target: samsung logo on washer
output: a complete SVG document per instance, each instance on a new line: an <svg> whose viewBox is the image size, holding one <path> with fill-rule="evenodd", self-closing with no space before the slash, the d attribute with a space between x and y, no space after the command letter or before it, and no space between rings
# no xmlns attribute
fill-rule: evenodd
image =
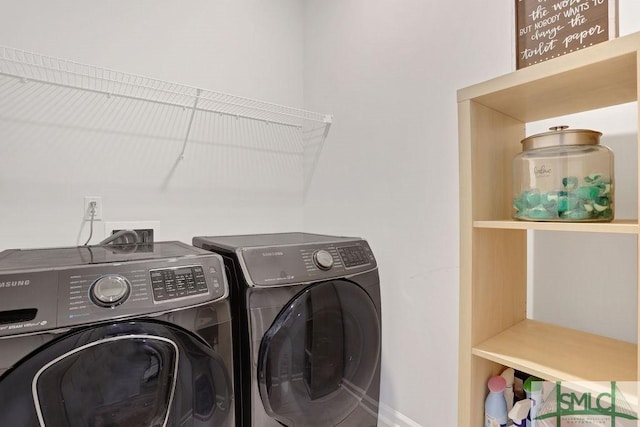
<svg viewBox="0 0 640 427"><path fill-rule="evenodd" d="M264 252L263 251L262 256L266 257L279 256L283 256L284 254L283 252L279 251L276 251L272 252Z"/></svg>
<svg viewBox="0 0 640 427"><path fill-rule="evenodd" d="M26 286L30 285L30 280L26 279L28 280L8 281L4 282L0 282L0 288L6 288L17 287Z"/></svg>

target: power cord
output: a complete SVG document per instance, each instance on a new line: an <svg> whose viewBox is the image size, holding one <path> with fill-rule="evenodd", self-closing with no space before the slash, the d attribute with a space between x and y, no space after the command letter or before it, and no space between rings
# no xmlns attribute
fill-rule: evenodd
<svg viewBox="0 0 640 427"><path fill-rule="evenodd" d="M116 253L133 253L137 252L138 246L138 234L133 230L120 230L100 242L99 245L108 245Z"/></svg>
<svg viewBox="0 0 640 427"><path fill-rule="evenodd" d="M84 246L87 246L92 237L93 233L93 224L96 211L96 203L97 202L94 201L90 202L88 210L89 210L90 216L90 232L89 236L87 240L84 244Z"/></svg>
<svg viewBox="0 0 640 427"><path fill-rule="evenodd" d="M137 233L133 230L121 230L115 233L101 241L98 245L103 245L114 244L114 242L120 245L137 245L139 238ZM96 201L90 201L88 208L88 212L90 216L90 231L89 236L87 240L83 246L87 246L91 240L93 235L93 228L94 220L96 212Z"/></svg>
<svg viewBox="0 0 640 427"><path fill-rule="evenodd" d="M126 245L131 244L137 244L139 239L137 233L133 230L125 229L127 230L121 230L115 233L101 241L98 245L104 245L113 243L118 244L122 244Z"/></svg>

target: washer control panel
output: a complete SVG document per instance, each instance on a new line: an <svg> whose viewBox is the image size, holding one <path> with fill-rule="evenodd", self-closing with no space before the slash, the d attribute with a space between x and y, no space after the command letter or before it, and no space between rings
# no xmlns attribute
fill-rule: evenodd
<svg viewBox="0 0 640 427"><path fill-rule="evenodd" d="M187 257L168 260L132 262L64 270L59 272L58 317L58 326L68 326L84 322L165 312L213 301L226 297L228 290L222 259L219 255L212 253L195 257Z"/></svg>
<svg viewBox="0 0 640 427"><path fill-rule="evenodd" d="M157 302L169 301L178 298L194 296L202 294L207 294L209 290L202 265L192 265L190 266L184 266L152 270L150 271L150 275L153 293L153 299Z"/></svg>
<svg viewBox="0 0 640 427"><path fill-rule="evenodd" d="M304 244L263 247L252 247L239 249L238 253L246 279L250 285L258 287L290 285L347 276L377 268L377 263L367 242L363 240L354 240L345 242Z"/></svg>
<svg viewBox="0 0 640 427"><path fill-rule="evenodd" d="M198 255L161 259L92 264L35 271L0 273L0 337L79 325L100 321L150 316L222 300L228 296L228 287L221 255L205 251Z"/></svg>

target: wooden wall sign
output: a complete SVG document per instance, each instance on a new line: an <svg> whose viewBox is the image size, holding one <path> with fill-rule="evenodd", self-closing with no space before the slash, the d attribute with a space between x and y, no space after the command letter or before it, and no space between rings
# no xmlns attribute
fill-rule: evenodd
<svg viewBox="0 0 640 427"><path fill-rule="evenodd" d="M517 70L562 55L617 37L617 0L515 0L516 10L516 59Z"/></svg>

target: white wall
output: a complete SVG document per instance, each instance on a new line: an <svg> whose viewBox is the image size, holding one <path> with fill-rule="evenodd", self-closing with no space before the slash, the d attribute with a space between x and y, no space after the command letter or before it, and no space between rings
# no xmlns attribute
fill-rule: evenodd
<svg viewBox="0 0 640 427"><path fill-rule="evenodd" d="M530 292L533 302L529 308L530 317L630 342L637 342L637 238L629 235L596 235L588 233L561 233L535 232L532 241L532 262ZM527 124L527 135L547 131L550 126L565 124L576 129L592 129L602 132L601 144L609 147L614 151L615 173L615 215L617 219L638 218L638 172L637 168L638 144L638 115L637 102L629 104ZM623 36L640 30L640 3L629 0L620 0L619 5L619 34Z"/></svg>
<svg viewBox="0 0 640 427"><path fill-rule="evenodd" d="M637 237L627 235L600 235L588 233L563 233L535 232L532 239L533 247L532 256L533 264L530 289L533 299L530 308L530 316L536 319L632 342L637 342ZM567 124L576 129L593 129L602 132L601 143L611 148L614 152L615 174L615 215L617 219L637 218L638 213L637 126L638 119L637 102L601 110L533 123L527 126L527 133L532 134L544 131L556 124Z"/></svg>
<svg viewBox="0 0 640 427"><path fill-rule="evenodd" d="M310 0L306 1L305 107L335 113L335 119L305 206L305 227L321 232L365 236L379 261L383 301L382 412L390 425L456 426L459 249L457 117L456 89L512 71L511 16L510 2L438 1L407 0L392 2L373 0Z"/></svg>
<svg viewBox="0 0 640 427"><path fill-rule="evenodd" d="M469 0L450 2L355 0L306 0L305 107L335 113L335 119L305 206L305 227L321 232L362 235L369 240L379 260L383 294L383 383L381 396L383 424L405 426L456 425L458 310L458 182L456 90L514 70L513 2L476 2ZM634 282L635 251L624 254L630 243L605 242L597 253L619 249L604 264L617 256L619 269L613 281ZM553 260L536 259L533 273L544 283L557 284L557 277L566 277L564 266ZM622 34L630 33L638 15L633 0L620 0ZM607 119L605 129L597 124L588 127L625 135L627 129L636 129L635 118L628 124L628 109L617 123ZM567 305L558 296L539 288L534 299L538 307ZM637 301L632 290L626 289L624 294L607 302L606 310L625 299L624 309L636 324L634 314L626 309ZM628 184L636 178L624 153L619 163L626 177L619 191L633 193ZM624 136L625 142L609 137L603 143L635 145L635 135ZM562 324L561 311L551 309L550 319ZM549 268L550 282L541 279L542 264ZM621 203L622 212L638 203L632 199ZM582 307L578 304L568 322L574 321ZM612 287L606 295L619 291L624 285Z"/></svg>
<svg viewBox="0 0 640 427"><path fill-rule="evenodd" d="M286 151L293 142L275 135L269 143L255 124L242 123L225 128L230 135L213 135L219 144L189 143L185 158L168 179L183 144L186 120L169 118L176 112L165 111L157 121L149 121L151 107L127 102L115 112L100 110L105 101L79 100L69 93L42 94L42 109L36 96L0 99L0 157L4 162L0 174L0 196L3 207L0 217L0 248L62 246L84 243L90 228L82 225L84 195L102 196L105 221L160 220L160 238L189 241L193 235L290 230L302 228L302 159ZM301 108L303 101L303 6L299 0L258 1L194 0L177 2L165 0L63 1L29 0L4 4L0 16L0 44L102 67ZM15 111L21 120L29 120L41 113L48 122L57 121L56 109L72 124L96 123L88 129L62 128L41 123L34 125L10 119ZM120 132L120 128L146 131L143 138ZM98 222L92 244L103 238L104 226ZM224 143L251 145L251 149L224 146ZM212 130L200 128L195 130L195 139Z"/></svg>

